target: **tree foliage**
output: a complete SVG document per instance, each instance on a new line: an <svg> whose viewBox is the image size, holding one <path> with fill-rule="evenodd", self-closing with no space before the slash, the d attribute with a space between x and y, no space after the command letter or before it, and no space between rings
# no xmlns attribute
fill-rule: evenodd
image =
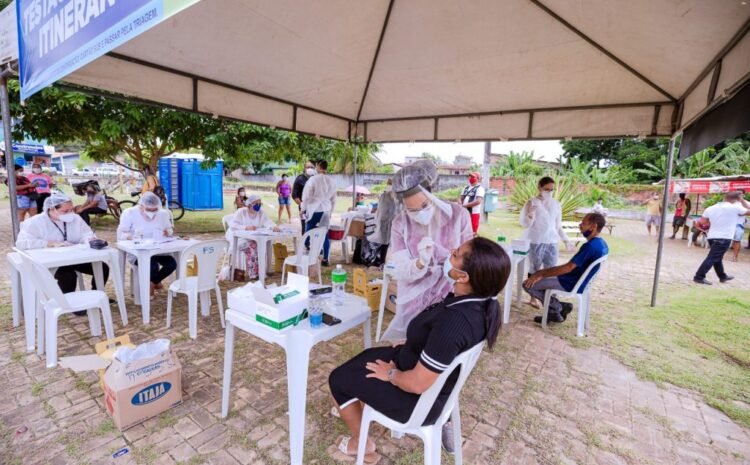
<svg viewBox="0 0 750 465"><path fill-rule="evenodd" d="M14 138L21 140L28 136L37 139L44 139L55 145L80 145L87 156L96 161L109 161L125 165L120 160L123 155L132 162L134 169L156 168L159 159L170 154L200 149L210 162L221 158L230 170L250 166L257 172L265 165L274 163L297 162L307 159L326 159L336 172L351 172L353 167L353 146L349 143L302 135L291 132L116 99L65 90L55 86L44 89L27 100L23 106L19 103L19 83L11 80L8 87L11 92L12 112L19 122L14 129ZM372 170L381 163L374 154L380 149L377 144L360 144L358 159L358 170Z"/></svg>
<svg viewBox="0 0 750 465"><path fill-rule="evenodd" d="M534 152L516 152L510 151L507 157L496 162L491 168L491 175L503 177L510 176L536 176L541 175L544 171L543 166L533 160Z"/></svg>

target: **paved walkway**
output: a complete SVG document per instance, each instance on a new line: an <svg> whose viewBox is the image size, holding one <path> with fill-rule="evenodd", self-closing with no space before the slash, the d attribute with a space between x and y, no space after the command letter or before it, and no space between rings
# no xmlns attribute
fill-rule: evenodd
<svg viewBox="0 0 750 465"><path fill-rule="evenodd" d="M115 319L116 333L128 332L136 343L159 337L170 337L183 365L184 404L121 434L106 416L96 373L77 375L62 369L47 370L41 357L23 352L23 330L11 328L8 305L2 307L0 346L0 456L0 464L263 464L288 463L285 371L282 350L241 334L236 347L232 412L226 421L219 418L224 336L215 313L200 319L198 341L189 340L184 300L180 300L174 312L172 329L165 330L165 298L162 294L152 305L152 325L145 328L130 300L131 325L123 329ZM695 393L638 380L632 371L598 348L582 349L533 325L531 308L514 308L511 325L503 329L496 349L483 355L462 396L465 462L469 464L616 464L725 465L750 463L750 434L718 411L704 404ZM307 435L305 463L333 463L324 451L344 429L342 424L327 413L330 407L326 382L331 369L361 350L361 333L357 331L314 349L310 370ZM640 224L622 222L614 235L634 240L648 253L610 261L595 289L604 313L608 305L627 304L628 299L646 300L656 242L643 237ZM667 242L668 262L662 280L663 288L686 286L704 251L687 248L679 242ZM393 441L382 428L374 427L383 465L422 464L421 443L412 437ZM90 353L98 339L89 337L86 318L69 318L60 325L60 355ZM746 289L750 282L749 255L743 254L744 263L728 265L738 278L731 286ZM5 302L9 301L7 275L3 268L0 282ZM8 222L1 223L0 236L9 237ZM115 459L111 454L127 446L128 453ZM6 239L0 248L5 253L10 247ZM7 218L8 211L0 209L0 218ZM99 234L111 240L112 232Z"/></svg>

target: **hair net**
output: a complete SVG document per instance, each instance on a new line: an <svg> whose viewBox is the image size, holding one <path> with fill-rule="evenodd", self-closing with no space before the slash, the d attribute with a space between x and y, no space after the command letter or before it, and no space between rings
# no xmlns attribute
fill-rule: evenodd
<svg viewBox="0 0 750 465"><path fill-rule="evenodd" d="M48 197L46 198L43 204L43 211L46 212L51 208L55 208L62 204L69 202L73 203L72 202L71 198L64 194L58 193L53 193Z"/></svg>
<svg viewBox="0 0 750 465"><path fill-rule="evenodd" d="M400 169L393 177L393 191L401 197L409 196L419 191L419 187L426 188L431 188L438 178L437 167L431 160L418 160Z"/></svg>
<svg viewBox="0 0 750 465"><path fill-rule="evenodd" d="M255 202L262 199L261 198L260 196L256 194L249 194L244 202L246 206L249 206Z"/></svg>
<svg viewBox="0 0 750 465"><path fill-rule="evenodd" d="M152 192L146 192L140 199L138 203L145 207L161 207L162 203L161 204L161 199L157 195Z"/></svg>

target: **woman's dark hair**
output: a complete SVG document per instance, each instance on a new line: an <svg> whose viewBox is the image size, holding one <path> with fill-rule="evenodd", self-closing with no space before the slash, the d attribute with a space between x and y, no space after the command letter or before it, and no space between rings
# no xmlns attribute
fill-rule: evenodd
<svg viewBox="0 0 750 465"><path fill-rule="evenodd" d="M328 166L328 164L326 160L320 160L317 162L317 166L322 169L325 170L327 170Z"/></svg>
<svg viewBox="0 0 750 465"><path fill-rule="evenodd" d="M539 188L543 187L543 186L551 183L553 184L555 183L554 179L548 176L544 176L546 177L543 177L539 180L538 185Z"/></svg>
<svg viewBox="0 0 750 465"><path fill-rule="evenodd" d="M239 187L237 191L237 196L241 195L240 194L240 191L245 191L245 187L243 186L241 187Z"/></svg>
<svg viewBox="0 0 750 465"><path fill-rule="evenodd" d="M510 259L504 249L491 240L481 237L477 237L469 241L470 251L463 255L463 271L467 272L474 296L489 298L485 304L485 319L486 337L489 348L493 347L502 323L500 315L500 307L496 297L504 288L509 278L511 266Z"/></svg>
<svg viewBox="0 0 750 465"><path fill-rule="evenodd" d="M287 178L288 175L285 173L281 175L282 180L283 179Z"/></svg>

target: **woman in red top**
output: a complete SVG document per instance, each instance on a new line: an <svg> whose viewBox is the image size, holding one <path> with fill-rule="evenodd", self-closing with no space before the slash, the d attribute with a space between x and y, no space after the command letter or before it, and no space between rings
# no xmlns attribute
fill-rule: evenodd
<svg viewBox="0 0 750 465"><path fill-rule="evenodd" d="M16 188L17 204L18 208L17 213L19 222L23 222L27 213L31 216L33 216L37 213L36 200L31 198L36 196L35 185L27 178L23 176L24 172L23 166L17 164L14 166L16 175ZM4 183L8 184L7 179Z"/></svg>

